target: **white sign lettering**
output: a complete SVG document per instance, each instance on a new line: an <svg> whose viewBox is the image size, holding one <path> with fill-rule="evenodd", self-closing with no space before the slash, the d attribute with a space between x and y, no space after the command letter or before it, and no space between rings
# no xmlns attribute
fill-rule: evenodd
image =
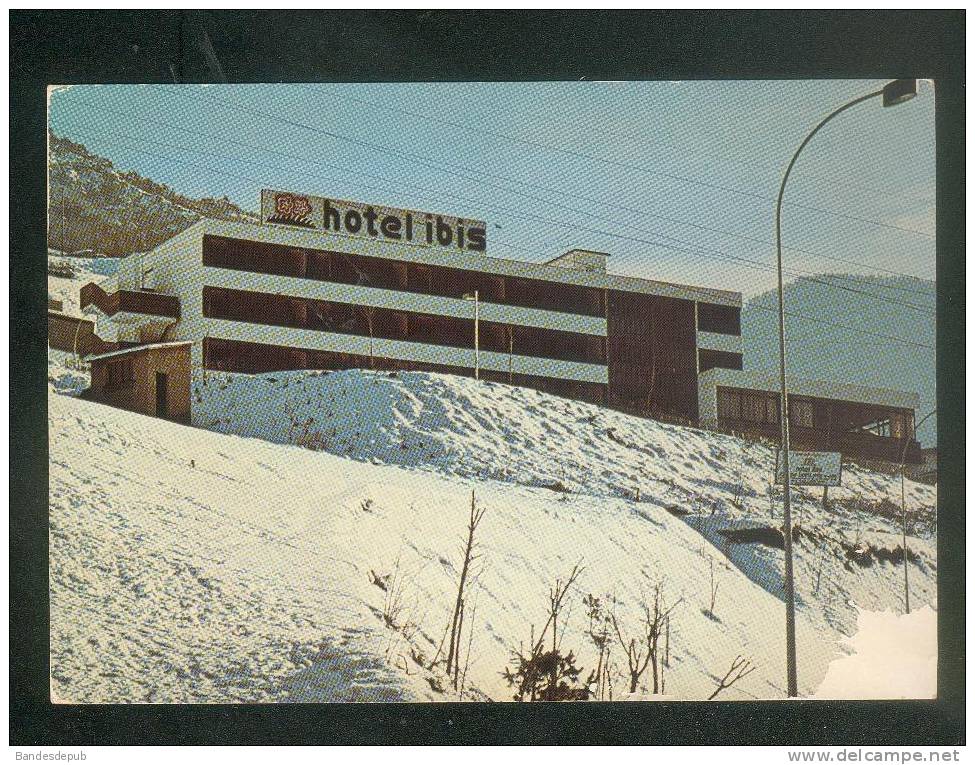
<svg viewBox="0 0 975 765"><path fill-rule="evenodd" d="M836 452L803 452L790 450L790 484L796 486L841 486L842 466L841 454ZM776 460L776 484L784 484L784 467L782 457L782 450L778 448Z"/></svg>

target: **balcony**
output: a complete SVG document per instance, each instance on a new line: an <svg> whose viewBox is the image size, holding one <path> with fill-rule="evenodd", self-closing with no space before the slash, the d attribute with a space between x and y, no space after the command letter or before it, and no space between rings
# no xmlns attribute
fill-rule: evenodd
<svg viewBox="0 0 975 765"><path fill-rule="evenodd" d="M119 313L136 314L177 320L180 316L180 305L177 297L153 292L128 290L121 289L111 294L107 293L97 283L89 283L80 290L80 305L83 310L93 305L106 316L113 317Z"/></svg>
<svg viewBox="0 0 975 765"><path fill-rule="evenodd" d="M80 290L80 306L84 312L96 314L96 334L104 341L124 345L160 341L166 332L180 317L180 304L177 297L148 291L119 289L109 294L97 283L88 283Z"/></svg>

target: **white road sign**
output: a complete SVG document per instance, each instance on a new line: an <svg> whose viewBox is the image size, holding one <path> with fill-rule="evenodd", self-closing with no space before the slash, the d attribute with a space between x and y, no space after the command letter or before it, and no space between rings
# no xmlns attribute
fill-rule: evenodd
<svg viewBox="0 0 975 765"><path fill-rule="evenodd" d="M803 452L790 450L790 465L791 485L798 486L841 486L842 467L841 454L836 452ZM784 484L784 469L782 457L782 450L778 448L776 460L776 484Z"/></svg>

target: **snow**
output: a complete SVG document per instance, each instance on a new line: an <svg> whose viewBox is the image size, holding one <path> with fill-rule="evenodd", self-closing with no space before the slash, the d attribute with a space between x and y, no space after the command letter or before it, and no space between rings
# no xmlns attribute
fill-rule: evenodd
<svg viewBox="0 0 975 765"><path fill-rule="evenodd" d="M585 568L569 598L562 646L573 650L587 674L597 661L582 600L588 594L615 601L620 620L635 634L642 602L660 581L667 600L680 602L673 613L666 695L678 699L707 699L736 656L745 656L757 669L718 698L722 700L784 697L784 610L773 573L781 568L781 551L756 545L715 543L722 527L768 523L768 499L758 493L771 470L767 446L635 418L523 389L434 374L350 372L255 375L208 374L194 381L194 429L64 396L49 384L51 559L52 696L70 702L163 702L511 699L501 673L516 648L544 623L549 587L580 561ZM824 542L806 548L806 536L797 541L799 678L801 695L812 695L843 648L836 641L856 623L856 609L847 603L897 602L900 569L882 561L849 570L838 561L814 594L811 578ZM450 688L441 666L429 667L449 623L472 492L486 512L477 540L477 560L462 645L473 639L463 692ZM929 538L912 538L924 567L912 566L912 603L934 600L933 529ZM855 531L844 511L827 516L806 496L800 502L806 527L825 529L841 541ZM873 499L894 486L890 477L847 469L848 490ZM887 544L894 521L863 507L862 543ZM934 512L932 488L909 483L909 497L922 514ZM731 504L739 471L746 487L741 510ZM713 616L709 614L712 566L719 587ZM372 583L373 573L392 582L386 592ZM620 669L626 662L617 645L611 660ZM644 679L635 698L652 694ZM54 360L48 377L62 379ZM616 679L617 698L629 689ZM388 628L383 611L396 613Z"/></svg>
<svg viewBox="0 0 975 765"><path fill-rule="evenodd" d="M85 363L77 360L73 353L48 348L48 379L49 389L55 392L67 395L76 396L90 386L90 373Z"/></svg>
<svg viewBox="0 0 975 765"><path fill-rule="evenodd" d="M130 354L144 352L148 350L192 345L192 341L165 341L167 342L148 343L142 344L136 347L126 348L86 357L87 361L107 359Z"/></svg>
<svg viewBox="0 0 975 765"><path fill-rule="evenodd" d="M831 664L823 681L814 697L828 699L851 699L867 697L873 699L932 699L937 697L937 612L928 605L909 614L897 614L889 611L881 612L859 611L858 632L844 643L853 653Z"/></svg>
<svg viewBox="0 0 975 765"><path fill-rule="evenodd" d="M52 249L48 254L49 269L52 264L58 265L65 264L74 269L74 276L68 277L48 274L48 297L62 301L62 314L83 318L84 314L80 307L80 289L89 282L100 282L117 271L119 263L117 258L93 257L79 257L63 255Z"/></svg>
<svg viewBox="0 0 975 765"><path fill-rule="evenodd" d="M636 512L625 499L562 498L546 489L474 482L397 467L359 463L325 453L208 433L52 394L49 400L52 438L51 468L52 679L58 698L75 701L335 700L348 697L350 678L361 685L361 698L443 698L421 680L429 674L413 661L406 637L382 626L383 592L370 583L369 571L398 575L404 586L404 619L419 625L412 647L431 658L448 623L471 487L487 510L479 546L483 559L472 596L476 601L474 654L469 669L470 697L510 698L500 673L515 648L543 618L548 585L581 559L587 567L576 591L565 643L586 655L581 597L587 592L615 595L628 621L636 622L639 598L662 575L668 596L685 598L674 618L668 692L691 698L705 697L736 653L748 653L762 668L728 698L781 697L782 632L766 626L781 620L781 603L729 567L718 568L727 605L714 621L705 615L709 564L699 535L659 507ZM799 625L811 664L804 688L813 690L833 652L807 624ZM379 678L363 679L359 662Z"/></svg>
<svg viewBox="0 0 975 765"><path fill-rule="evenodd" d="M726 533L737 529L781 528L781 497L771 485L775 457L772 445L626 415L597 406L498 383L427 373L375 373L353 370L332 373L298 372L256 376L210 373L194 380L193 424L215 431L260 438L277 443L301 443L358 460L407 466L461 478L564 490L566 496L635 499L638 489L641 501L633 508L672 508L747 575L777 597L783 596L781 534L779 547L730 543ZM900 567L885 560L901 547L900 479L846 465L841 489L830 489L828 511L822 508L822 489L794 489L794 521L808 533L795 544L798 598L813 619L830 630L852 635L856 621L855 604L869 609L899 608L903 598ZM919 604L936 598L935 487L906 481L907 503L916 517L909 547L919 560L911 570L912 591Z"/></svg>

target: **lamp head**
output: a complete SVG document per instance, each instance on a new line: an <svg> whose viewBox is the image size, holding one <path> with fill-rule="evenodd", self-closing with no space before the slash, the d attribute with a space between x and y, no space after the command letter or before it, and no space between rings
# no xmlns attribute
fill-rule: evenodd
<svg viewBox="0 0 975 765"><path fill-rule="evenodd" d="M917 79L898 79L890 82L884 86L882 90L884 107L894 106L912 99L917 95Z"/></svg>

